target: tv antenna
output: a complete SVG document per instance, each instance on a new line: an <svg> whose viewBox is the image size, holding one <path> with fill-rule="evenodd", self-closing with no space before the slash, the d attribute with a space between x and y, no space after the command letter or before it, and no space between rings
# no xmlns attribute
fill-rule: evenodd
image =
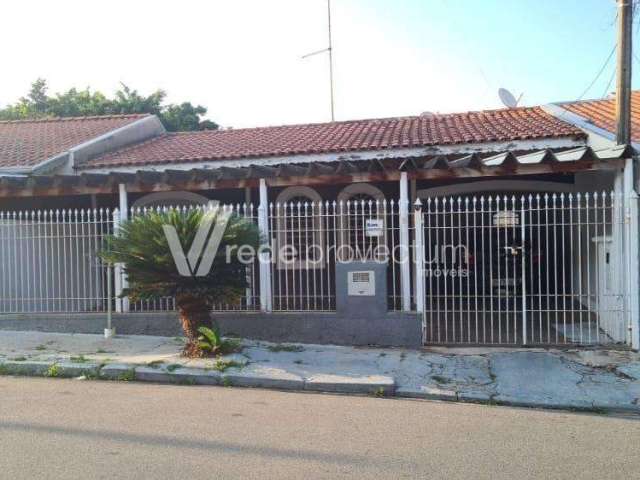
<svg viewBox="0 0 640 480"><path fill-rule="evenodd" d="M335 121L334 112L334 97L333 74L332 42L331 25L331 0L327 0L327 7L328 29L328 47L323 49L306 54L301 57L303 59L320 54L327 52L329 59L329 72L330 94L330 101L331 121Z"/></svg>
<svg viewBox="0 0 640 480"><path fill-rule="evenodd" d="M516 108L523 96L522 92L517 99L515 97L510 91L504 88L498 88L498 95L502 103L508 108Z"/></svg>

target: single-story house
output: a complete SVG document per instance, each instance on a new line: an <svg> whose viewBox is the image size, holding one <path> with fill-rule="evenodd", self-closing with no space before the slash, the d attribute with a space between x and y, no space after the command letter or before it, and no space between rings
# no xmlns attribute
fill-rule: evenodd
<svg viewBox="0 0 640 480"><path fill-rule="evenodd" d="M293 247L296 257L288 263L278 256L247 266L247 294L240 304L217 306L215 316L224 331L264 339L352 344L421 345L425 344L548 345L617 345L638 348L637 198L634 191L633 160L636 145L615 146L612 99L471 112L212 131L168 133L153 114L0 122L0 326L99 332L109 304L116 307L115 321L121 331L165 333L174 328L172 298L136 304L108 296L106 278L111 274L95 255L104 237L120 222L145 208L203 204L215 199L257 223L272 245ZM119 268L114 275L116 294L127 282ZM634 118L633 141L640 142L640 118ZM633 92L633 104L640 102L640 92Z"/></svg>

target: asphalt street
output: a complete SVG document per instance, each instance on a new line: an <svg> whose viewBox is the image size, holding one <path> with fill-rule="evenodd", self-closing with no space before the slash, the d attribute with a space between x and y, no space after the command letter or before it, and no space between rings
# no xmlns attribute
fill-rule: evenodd
<svg viewBox="0 0 640 480"><path fill-rule="evenodd" d="M640 468L638 449L640 422L637 418L412 400L271 391L255 389L163 385L116 382L0 377L0 479L165 479L378 478L519 478L617 478L624 479L637 478Z"/></svg>

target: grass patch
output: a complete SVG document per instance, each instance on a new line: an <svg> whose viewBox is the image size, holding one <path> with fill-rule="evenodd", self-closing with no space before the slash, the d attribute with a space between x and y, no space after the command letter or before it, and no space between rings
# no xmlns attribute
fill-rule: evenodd
<svg viewBox="0 0 640 480"><path fill-rule="evenodd" d="M166 370L171 373L172 372L183 366L180 364L171 364L166 367Z"/></svg>
<svg viewBox="0 0 640 480"><path fill-rule="evenodd" d="M450 378L439 375L435 375L431 377L434 381L440 384L446 384L451 383L451 379Z"/></svg>
<svg viewBox="0 0 640 480"><path fill-rule="evenodd" d="M19 356L12 358L9 360L20 362L26 361L27 359L26 357L22 356Z"/></svg>
<svg viewBox="0 0 640 480"><path fill-rule="evenodd" d="M41 351L47 350L47 346L43 344L42 344L35 346L34 350Z"/></svg>
<svg viewBox="0 0 640 480"><path fill-rule="evenodd" d="M147 365L148 367L156 369L160 367L160 366L164 364L164 361L162 360L153 360L155 361L148 362Z"/></svg>
<svg viewBox="0 0 640 480"><path fill-rule="evenodd" d="M115 353L112 351L108 351L101 348L98 348L95 353L98 354L106 354Z"/></svg>
<svg viewBox="0 0 640 480"><path fill-rule="evenodd" d="M220 372L223 372L230 368L236 368L240 369L247 365L246 363L242 363L234 360L230 360L218 359L213 366L213 369Z"/></svg>
<svg viewBox="0 0 640 480"><path fill-rule="evenodd" d="M56 364L52 364L47 370L45 373L46 378L47 377L54 378L59 376L61 372L59 366Z"/></svg>
<svg viewBox="0 0 640 480"><path fill-rule="evenodd" d="M0 375L8 375L9 373L9 369L4 365L0 363Z"/></svg>
<svg viewBox="0 0 640 480"><path fill-rule="evenodd" d="M125 382L129 381L133 381L135 376L135 371L133 368L124 372L120 375L118 376L117 380L120 381L125 381Z"/></svg>
<svg viewBox="0 0 640 480"><path fill-rule="evenodd" d="M374 396L378 398L382 398L386 396L386 393L383 387L378 387L373 393Z"/></svg>
<svg viewBox="0 0 640 480"><path fill-rule="evenodd" d="M230 387L233 385L231 379L227 377L224 377L222 380L222 385L225 387Z"/></svg>
<svg viewBox="0 0 640 480"><path fill-rule="evenodd" d="M226 338L222 340L219 352L223 355L234 353L240 353L244 348L241 343L241 340L237 338Z"/></svg>
<svg viewBox="0 0 640 480"><path fill-rule="evenodd" d="M278 344L276 345L272 345L268 346L268 350L275 353L280 352L300 352L305 351L303 347L298 345L282 344Z"/></svg>
<svg viewBox="0 0 640 480"><path fill-rule="evenodd" d="M81 354L81 355L76 356L72 356L70 357L70 361L73 363L87 363L89 360Z"/></svg>

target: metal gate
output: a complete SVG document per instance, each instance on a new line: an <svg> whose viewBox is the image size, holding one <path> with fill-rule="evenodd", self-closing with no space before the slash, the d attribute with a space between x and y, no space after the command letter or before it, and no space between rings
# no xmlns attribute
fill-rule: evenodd
<svg viewBox="0 0 640 480"><path fill-rule="evenodd" d="M626 260L624 239L627 226L620 198L612 193L533 193L426 199L416 217L416 244L420 253L415 256L423 268L418 271L423 288L423 339L426 344L491 344L496 345L627 344L631 341L628 323L628 296L625 291L628 264Z"/></svg>

